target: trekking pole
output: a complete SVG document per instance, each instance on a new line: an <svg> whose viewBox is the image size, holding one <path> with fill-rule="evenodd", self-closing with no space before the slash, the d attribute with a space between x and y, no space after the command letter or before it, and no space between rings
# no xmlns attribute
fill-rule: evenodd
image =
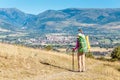
<svg viewBox="0 0 120 80"><path fill-rule="evenodd" d="M74 72L74 49L72 52L72 69Z"/></svg>

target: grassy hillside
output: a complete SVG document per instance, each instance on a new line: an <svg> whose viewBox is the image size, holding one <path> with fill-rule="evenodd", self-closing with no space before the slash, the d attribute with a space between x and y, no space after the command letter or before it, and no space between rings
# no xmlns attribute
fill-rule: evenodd
<svg viewBox="0 0 120 80"><path fill-rule="evenodd" d="M0 80L120 80L120 62L115 62L101 61L93 59L89 59L89 58L86 59L86 63L87 71L82 73L76 72L71 71L71 57L70 55L62 54L54 52L47 51L36 49L28 48L26 47L13 45L5 44L0 43ZM77 70L77 61L75 61L75 70Z"/></svg>

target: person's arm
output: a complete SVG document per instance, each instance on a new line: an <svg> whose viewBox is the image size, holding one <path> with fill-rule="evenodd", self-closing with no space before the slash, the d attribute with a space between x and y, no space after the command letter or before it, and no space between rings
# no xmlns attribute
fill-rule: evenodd
<svg viewBox="0 0 120 80"><path fill-rule="evenodd" d="M79 43L78 39L77 39L75 48L73 48L74 52L77 48L78 50L79 44Z"/></svg>

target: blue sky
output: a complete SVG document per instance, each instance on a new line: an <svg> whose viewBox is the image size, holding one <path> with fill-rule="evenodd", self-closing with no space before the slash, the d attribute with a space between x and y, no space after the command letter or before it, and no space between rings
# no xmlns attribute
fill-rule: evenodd
<svg viewBox="0 0 120 80"><path fill-rule="evenodd" d="M120 8L120 0L0 0L0 8L16 8L21 10L25 12L26 13L37 14L42 12L46 10L52 9L54 10L58 10L68 8Z"/></svg>

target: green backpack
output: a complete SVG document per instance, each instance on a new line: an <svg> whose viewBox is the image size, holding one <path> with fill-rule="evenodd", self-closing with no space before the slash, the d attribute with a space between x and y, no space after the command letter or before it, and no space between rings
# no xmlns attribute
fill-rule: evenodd
<svg viewBox="0 0 120 80"><path fill-rule="evenodd" d="M85 35L81 34L79 35L78 36L79 45L78 52L83 53L84 53L88 52L86 40Z"/></svg>

